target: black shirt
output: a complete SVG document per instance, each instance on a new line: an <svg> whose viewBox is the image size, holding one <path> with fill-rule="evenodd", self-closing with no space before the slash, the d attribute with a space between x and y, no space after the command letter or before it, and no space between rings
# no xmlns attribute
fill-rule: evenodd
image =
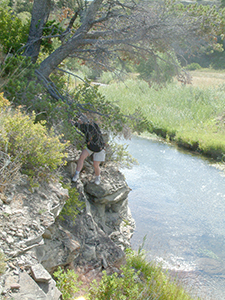
<svg viewBox="0 0 225 300"><path fill-rule="evenodd" d="M75 125L79 130L85 134L87 147L90 150L94 152L100 152L105 147L105 143L101 132L99 126L95 123L94 122L91 124L87 123L83 123L81 124L76 122Z"/></svg>

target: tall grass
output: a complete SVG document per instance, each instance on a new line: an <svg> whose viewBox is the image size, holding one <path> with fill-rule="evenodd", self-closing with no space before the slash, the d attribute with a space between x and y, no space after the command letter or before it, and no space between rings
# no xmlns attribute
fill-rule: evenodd
<svg viewBox="0 0 225 300"><path fill-rule="evenodd" d="M136 254L132 251L129 252L131 253L126 255L126 264L120 268L121 274L114 273L113 275L107 276L106 272L103 272L103 276L100 282L94 281L91 285L87 298L89 300L107 300L105 299L114 300L189 300L193 299L178 282L171 280L163 271L160 267L156 266L152 263L147 262L142 254L143 253Z"/></svg>
<svg viewBox="0 0 225 300"><path fill-rule="evenodd" d="M100 91L105 95L108 100L119 105L124 113L133 113L138 107L147 119L152 123L153 127L152 131L177 142L187 147L215 157L219 156L222 157L225 152L225 125L224 121L225 115L225 85L216 88L210 87L206 89L190 86L182 86L175 83L172 83L163 88L152 87L150 88L146 82L137 80L128 80L123 83L114 83L100 88Z"/></svg>

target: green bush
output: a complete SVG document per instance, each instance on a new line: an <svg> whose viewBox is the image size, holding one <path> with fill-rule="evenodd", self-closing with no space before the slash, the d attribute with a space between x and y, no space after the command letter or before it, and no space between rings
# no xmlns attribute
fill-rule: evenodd
<svg viewBox="0 0 225 300"><path fill-rule="evenodd" d="M120 168L131 168L134 164L138 164L137 160L130 155L129 151L127 151L127 149L128 145L119 144L115 142L111 142L110 145L110 150L107 151L107 160L112 161L120 166Z"/></svg>
<svg viewBox="0 0 225 300"><path fill-rule="evenodd" d="M17 6L10 8L5 5L0 8L0 43L3 47L4 54L12 53L10 54L23 54L23 47L26 43L28 38L30 25L30 15L28 12L27 14ZM63 30L59 23L54 20L47 21L43 29L43 38L41 42L41 52L49 54L54 51L54 45L51 38L44 38L45 36L54 35L60 35ZM20 13L16 12L17 9ZM60 39L57 37L58 41ZM15 12L12 10L15 9Z"/></svg>
<svg viewBox="0 0 225 300"><path fill-rule="evenodd" d="M17 105L25 105L33 110L37 111L38 109L36 107L40 106L40 99L38 99L38 95L43 91L43 87L37 83L37 79L35 73L35 69L39 66L36 64L32 64L30 58L25 57L21 55L14 55L16 56L11 56L7 58L2 66L2 70L1 75L5 81L2 89L6 98L14 104Z"/></svg>
<svg viewBox="0 0 225 300"><path fill-rule="evenodd" d="M173 58L173 55L169 56L165 54L158 54L158 57L150 57L147 59L140 59L140 63L136 66L136 70L139 74L139 78L147 81L148 82L154 83L154 82L160 85L172 81L177 72L177 69L174 62L175 58Z"/></svg>
<svg viewBox="0 0 225 300"><path fill-rule="evenodd" d="M91 285L87 298L89 300L144 300L148 299L169 300L192 300L191 296L186 293L184 289L166 275L161 268L156 266L153 264L146 261L142 251L138 255L128 249L127 257L127 261L125 265L121 267L121 275L115 273L109 276L104 270L101 282L94 281Z"/></svg>
<svg viewBox="0 0 225 300"><path fill-rule="evenodd" d="M118 273L114 273L108 276L105 270L102 273L101 281L93 280L84 296L88 300L145 300L149 299L168 300L191 300L192 298L179 283L171 279L160 266L157 266L151 262L148 262L145 258L144 252L140 250L137 254L129 248L126 254L126 263L122 265ZM75 293L80 292L79 289L81 283L77 281L78 275L72 270L65 271L60 268L53 274L56 280L57 286L62 293L63 299L73 299Z"/></svg>
<svg viewBox="0 0 225 300"><path fill-rule="evenodd" d="M60 35L63 31L63 30L59 23L54 20L50 20L52 21L47 21L44 27L43 32L43 37L46 36ZM43 38L41 42L42 48L42 52L45 53L49 54L54 51L54 45L51 38L46 38L48 39ZM59 41L59 38L58 39Z"/></svg>
<svg viewBox="0 0 225 300"><path fill-rule="evenodd" d="M0 7L0 44L3 46L3 50L5 54L12 53L17 53L21 48L27 41L29 30L30 25L30 21L23 23L20 18L17 17L10 8L6 7L2 6L4 7Z"/></svg>
<svg viewBox="0 0 225 300"><path fill-rule="evenodd" d="M2 193L9 188L18 181L19 181L20 176L19 172L21 168L21 163L15 159L13 162L10 156L7 152L7 142L6 145L5 149L0 149L0 193ZM3 122L5 114L5 112L10 105L9 101L3 97L3 93L0 93L0 128L4 129L3 128ZM4 138L3 132L1 137L0 140Z"/></svg>
<svg viewBox="0 0 225 300"><path fill-rule="evenodd" d="M21 74L23 77L27 76L28 78L28 71L29 69L29 78L32 78L34 75L35 68L37 68L37 65L32 65L30 58L25 57L21 55L17 55L13 56L9 56L4 63L4 64L2 67L2 74L1 72L2 77L10 77L14 76L13 79L13 80L16 78L21 78ZM30 69L28 68L32 67L32 69Z"/></svg>
<svg viewBox="0 0 225 300"><path fill-rule="evenodd" d="M6 59L5 63L2 67L2 76L5 82L2 88L4 92L5 97L15 105L18 106L22 105L27 107L27 111L30 112L35 111L37 115L36 121L47 120L50 126L54 123L54 120L61 121L57 120L58 112L61 106L66 104L62 102L57 101L51 97L40 82L38 82L35 72L36 69L38 69L38 64L32 64L30 58L22 56L16 55ZM56 83L54 87L60 91L65 84L65 79L60 73L60 75L55 71L51 76L51 80Z"/></svg>
<svg viewBox="0 0 225 300"><path fill-rule="evenodd" d="M10 157L12 161L17 161L21 163L22 167L21 171L30 177L30 180L38 182L42 180L47 180L52 177L55 171L63 162L65 156L64 151L67 145L67 143L60 142L60 137L56 136L52 130L48 130L43 123L34 123L36 116L34 113L30 116L24 113L19 108L15 110L9 109L1 113L0 134L0 151L7 153Z"/></svg>
<svg viewBox="0 0 225 300"><path fill-rule="evenodd" d="M22 12L27 12L31 13L32 11L33 3L29 0L7 0L8 4L13 10L16 14L18 14ZM1 0L3 1L5 0Z"/></svg>
<svg viewBox="0 0 225 300"><path fill-rule="evenodd" d="M99 284L95 281L93 281L90 291L88 296L90 300L123 300L127 299L132 300L137 300L141 292L141 288L142 284L137 284L139 272L137 273L132 269L125 265L122 269L122 276L118 276L117 272L109 276L107 275L106 271L103 271L103 276Z"/></svg>
<svg viewBox="0 0 225 300"><path fill-rule="evenodd" d="M76 188L72 188L67 186L64 186L64 188L67 188L69 193L69 197L64 206L62 210L59 215L59 219L64 220L65 218L65 216L67 216L71 217L72 221L75 222L76 217L79 212L85 207L85 202L83 202L79 201L78 196L79 198L79 194Z"/></svg>
<svg viewBox="0 0 225 300"><path fill-rule="evenodd" d="M192 70L197 70L201 69L201 66L197 63L192 63L188 65L187 65L186 69L191 71Z"/></svg>
<svg viewBox="0 0 225 300"><path fill-rule="evenodd" d="M56 280L56 285L61 292L62 294L62 299L65 300L70 300L74 297L72 297L75 293L79 291L79 287L80 283L77 280L79 275L75 274L74 270L69 270L65 271L60 267L59 266L58 270L53 273L54 276Z"/></svg>

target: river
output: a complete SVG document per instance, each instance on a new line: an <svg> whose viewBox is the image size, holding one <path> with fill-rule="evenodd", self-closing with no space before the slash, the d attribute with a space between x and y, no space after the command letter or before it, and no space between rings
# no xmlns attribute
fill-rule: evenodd
<svg viewBox="0 0 225 300"><path fill-rule="evenodd" d="M225 180L224 173L211 165L208 161L198 156L180 151L175 147L162 142L134 136L131 140L125 142L131 155L138 160L139 164L130 169L121 169L129 186L132 190L129 195L129 206L136 223L136 229L131 240L132 248L136 250L142 245L147 254L147 259L156 261L179 278L193 297L199 297L205 300L225 300Z"/></svg>

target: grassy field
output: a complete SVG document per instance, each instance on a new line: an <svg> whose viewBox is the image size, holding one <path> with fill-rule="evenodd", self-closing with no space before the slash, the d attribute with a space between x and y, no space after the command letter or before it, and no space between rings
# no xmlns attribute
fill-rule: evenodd
<svg viewBox="0 0 225 300"><path fill-rule="evenodd" d="M218 71L213 71L210 69L201 69L203 70L199 70L190 72L192 77L192 86L201 88L206 89L210 87L218 87L221 85L225 84L225 70L224 72Z"/></svg>
<svg viewBox="0 0 225 300"><path fill-rule="evenodd" d="M214 72L210 70L203 71L195 71L191 73L192 77L192 84L184 86L176 82L169 84L167 87L159 89L152 87L150 89L146 82L131 79L124 82L116 82L109 85L100 87L100 91L111 101L118 104L124 113L133 113L137 107L152 124L151 131L165 138L191 150L197 151L203 154L219 160L224 159L225 151L225 73Z"/></svg>

